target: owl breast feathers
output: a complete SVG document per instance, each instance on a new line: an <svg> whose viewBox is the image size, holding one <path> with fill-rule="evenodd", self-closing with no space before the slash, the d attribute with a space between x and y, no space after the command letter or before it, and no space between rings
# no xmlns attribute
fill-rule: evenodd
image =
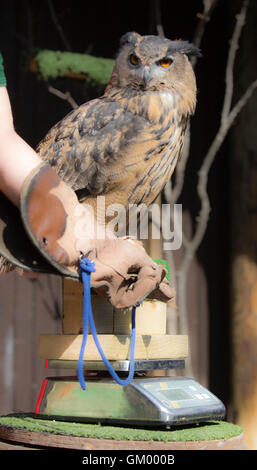
<svg viewBox="0 0 257 470"><path fill-rule="evenodd" d="M37 149L42 159L48 161L55 169L61 178L76 191L79 198L95 206L96 195L105 195L107 204L118 203L126 207L130 204L150 204L155 199L171 176L182 149L185 130L189 116L194 112L196 100L196 86L194 73L188 58L191 55L200 55L199 50L193 45L185 41L173 41L155 36L142 36L134 32L123 35L120 41L120 47L112 74L103 96L83 104L69 114L52 128L40 143Z"/></svg>

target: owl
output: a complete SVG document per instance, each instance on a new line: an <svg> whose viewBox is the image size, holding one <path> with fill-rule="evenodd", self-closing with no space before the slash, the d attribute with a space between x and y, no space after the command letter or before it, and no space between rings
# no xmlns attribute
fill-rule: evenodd
<svg viewBox="0 0 257 470"><path fill-rule="evenodd" d="M191 55L200 55L199 49L187 41L173 40L157 36L142 36L134 31L121 36L119 49L112 74L103 96L83 104L71 112L52 128L38 146L37 150L42 159L48 162L65 182L75 190L80 201L88 203L96 210L97 195L105 195L105 207L116 202L127 209L130 204L145 204L149 206L156 198L173 173L182 149L185 132L188 120L195 110L196 100L196 79L189 59Z"/></svg>

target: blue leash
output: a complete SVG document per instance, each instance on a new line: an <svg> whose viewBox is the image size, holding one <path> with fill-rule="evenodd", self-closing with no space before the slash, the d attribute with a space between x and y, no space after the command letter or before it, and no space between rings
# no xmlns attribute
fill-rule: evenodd
<svg viewBox="0 0 257 470"><path fill-rule="evenodd" d="M95 271L95 264L86 258L83 258L80 263L82 280L84 289L83 312L83 337L77 368L78 378L82 389L86 389L83 366L84 356L88 333L88 323L89 323L94 340L103 361L114 380L119 384L124 386L129 384L134 375L134 361L135 339L135 319L136 307L132 307L132 328L130 348L130 365L128 377L124 380L120 379L109 362L104 353L99 342L95 326L92 312L90 287L91 273Z"/></svg>

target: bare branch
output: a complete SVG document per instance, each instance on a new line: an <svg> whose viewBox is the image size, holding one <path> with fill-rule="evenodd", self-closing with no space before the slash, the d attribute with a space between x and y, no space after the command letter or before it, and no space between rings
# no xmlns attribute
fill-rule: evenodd
<svg viewBox="0 0 257 470"><path fill-rule="evenodd" d="M64 93L57 89L51 86L48 86L48 91L53 94L57 96L61 99L66 100L70 104L73 109L75 109L79 106L78 105L75 101L71 95L69 91L67 91Z"/></svg>
<svg viewBox="0 0 257 470"><path fill-rule="evenodd" d="M190 250L196 251L198 248L203 238L207 225L210 209L210 205L207 190L208 173L217 153L219 150L224 140L236 117L247 103L257 86L257 79L251 84L230 113L226 121L224 121L210 147L199 173L198 194L202 201L202 206L198 220L198 226L194 238L190 244Z"/></svg>
<svg viewBox="0 0 257 470"><path fill-rule="evenodd" d="M206 25L209 21L211 17L212 13L218 2L218 0L203 0L203 11L202 13L198 13L197 16L199 20L193 38L193 43L199 48L206 28ZM193 56L192 58L191 56L191 63L193 67L195 67L197 60L197 56Z"/></svg>
<svg viewBox="0 0 257 470"><path fill-rule="evenodd" d="M156 28L158 36L162 36L163 37L165 36L164 29L162 23L161 14L160 1L158 0L154 0L154 7L156 23Z"/></svg>
<svg viewBox="0 0 257 470"><path fill-rule="evenodd" d="M238 101L228 116L225 122L222 123L218 132L206 156L203 164L199 174L203 173L207 175L216 155L224 140L235 119L240 112L247 103L254 91L257 87L257 79L252 82L248 88L242 96Z"/></svg>
<svg viewBox="0 0 257 470"><path fill-rule="evenodd" d="M192 243L192 247L194 251L199 247L206 229L210 209L210 205L207 190L208 173L217 153L221 146L226 136L236 117L249 100L253 92L257 86L257 80L254 80L229 114L225 116L221 120L221 124L219 129L204 159L203 163L199 172L198 191L199 196L202 203L202 206L198 220L198 225ZM237 23L235 27L238 31L238 21L242 22L242 17L245 16L246 12L245 8L247 7L248 1L244 1L242 9L237 18ZM226 86L226 94L223 101L227 103L232 98L227 98L227 95L230 95L230 91L229 86ZM233 88L233 72L228 72L229 80L232 79L232 90ZM231 43L230 48L234 48L235 44L232 40ZM234 59L230 63L231 68L234 63ZM237 34L237 44L239 39ZM242 26L239 31L242 32ZM234 33L232 37L236 37ZM244 24L244 19L242 25ZM231 56L229 52L229 57Z"/></svg>
<svg viewBox="0 0 257 470"><path fill-rule="evenodd" d="M201 208L200 213L197 219L197 225L195 233L191 241L187 244L184 257L178 272L178 300L180 312L180 318L181 332L187 332L187 314L186 295L187 275L191 261L201 242L206 231L210 210L210 204L207 190L208 174L212 164L228 132L239 113L247 103L257 87L257 79L253 81L231 111L229 112L231 104L232 96L230 96L231 90L230 85L233 91L233 71L228 68L233 68L235 57L232 55L238 50L238 43L246 13L246 9L248 5L248 1L244 1L240 13L237 17L237 21L235 27L238 33L233 33L234 40L231 41L230 46L234 51L232 54L229 50L226 79L230 80L226 85L223 108L224 112L221 121L219 129L204 159L200 169L197 189L201 204ZM240 27L237 26L240 22Z"/></svg>
<svg viewBox="0 0 257 470"><path fill-rule="evenodd" d="M170 182L167 183L165 190L165 196L167 200L170 204L175 204L181 194L183 188L185 171L190 151L190 122L187 127L187 131L185 137L184 145L181 157L178 163L177 162L175 177L176 175L175 184L172 190L170 186ZM200 45L205 31L206 25L210 19L214 9L219 1L217 0L203 0L203 9L202 13L197 14L199 21L195 33L193 37L193 42L198 48ZM196 64L197 57L195 56L191 58L191 63L194 68Z"/></svg>
<svg viewBox="0 0 257 470"><path fill-rule="evenodd" d="M57 17L51 0L48 0L48 5L51 17L54 24L58 32L67 51L72 52L72 49L69 42L66 37L60 24Z"/></svg>
<svg viewBox="0 0 257 470"><path fill-rule="evenodd" d="M226 69L225 83L226 83L225 95L222 113L221 122L223 122L227 119L230 109L232 100L233 92L233 74L234 64L240 36L243 27L245 23L247 8L250 0L244 0L241 12L237 15L236 19L237 19L230 45Z"/></svg>
<svg viewBox="0 0 257 470"><path fill-rule="evenodd" d="M166 199L169 204L174 205L178 200L180 196L183 189L185 174L186 167L190 152L190 139L191 141L190 133L191 135L190 129L191 127L189 122L188 124L183 147L182 154L178 162L176 167L175 178L175 184L173 188L169 180L164 189L164 194ZM203 0L203 9L202 13L197 14L199 21L195 33L193 37L193 43L198 47L200 46L205 30L207 22L210 20L212 13L218 2L218 0ZM185 234L183 234L183 243L186 247L189 242ZM196 56L191 58L191 63L194 68L196 64L197 58Z"/></svg>
<svg viewBox="0 0 257 470"><path fill-rule="evenodd" d="M234 107L231 111L228 117L228 122L227 124L230 128L237 116L241 111L243 107L247 104L248 101L251 97L254 91L257 87L257 79L251 83L251 84L246 91L238 101Z"/></svg>
<svg viewBox="0 0 257 470"><path fill-rule="evenodd" d="M255 79L231 111L226 121L222 124L211 145L207 153L204 161L199 173L199 180L197 190L202 203L201 209L198 218L198 225L193 239L189 242L183 243L186 249L182 263L178 271L178 302L180 313L180 333L187 333L187 313L186 297L187 275L189 267L195 253L200 245L206 231L210 210L210 204L207 191L208 173L216 155L235 119L240 112L250 99L254 91L257 87L257 81Z"/></svg>

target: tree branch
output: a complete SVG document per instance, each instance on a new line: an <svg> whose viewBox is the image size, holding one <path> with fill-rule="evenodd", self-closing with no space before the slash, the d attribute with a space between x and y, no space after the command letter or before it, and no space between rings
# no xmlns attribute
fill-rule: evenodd
<svg viewBox="0 0 257 470"><path fill-rule="evenodd" d="M173 206L178 200L182 192L184 184L185 174L186 167L190 152L190 139L191 141L190 123L188 123L183 147L182 154L177 164L175 174L175 183L173 189L171 180L168 181L164 189L164 194L167 202ZM205 31L205 29L207 24L210 20L212 13L218 2L218 0L203 0L203 9L202 13L198 13L197 16L199 19L197 27L195 33L193 37L193 43L199 48ZM183 232L182 242L184 246L188 246L189 241ZM197 61L197 57L195 56L191 58L191 63L194 68ZM170 214L173 214L172 210Z"/></svg>
<svg viewBox="0 0 257 470"><path fill-rule="evenodd" d="M232 99L233 93L233 85L234 87L233 74L234 64L238 47L239 40L241 33L243 27L245 23L247 8L248 8L249 0L244 0L241 12L237 15L237 19L233 34L231 40L228 56L227 64L226 69L226 73L225 84L226 82L225 96L222 113L221 122L223 122L227 119L231 106Z"/></svg>
<svg viewBox="0 0 257 470"><path fill-rule="evenodd" d="M73 109L75 109L79 106L78 105L75 101L71 95L69 91L67 91L64 93L57 89L49 85L48 87L48 91L53 94L64 100L66 100L70 104Z"/></svg>
<svg viewBox="0 0 257 470"><path fill-rule="evenodd" d="M225 138L235 119L239 113L247 103L257 87L257 79L253 81L230 112L230 109L232 97L230 87L232 78L232 91L233 89L233 70L229 69L234 66L235 56L229 51L228 58L229 66L227 65L226 83L224 100L223 104L221 121L219 129L204 159L199 172L199 176L197 190L201 203L201 209L197 221L197 225L194 236L187 245L184 257L178 272L178 287L179 285L178 299L180 311L180 318L181 322L180 326L181 332L187 332L187 315L186 294L187 274L191 261L201 242L206 231L210 210L210 204L207 190L208 174L212 164ZM233 39L230 44L230 49L232 48L236 51L238 48L238 43L244 22L248 1L244 1L240 13L237 17L235 28L233 35ZM230 105L228 109L228 102Z"/></svg>
<svg viewBox="0 0 257 470"><path fill-rule="evenodd" d="M218 0L203 0L203 12L201 13L197 13L197 16L199 19L193 38L193 43L199 48L206 28L206 26L210 19L214 9L216 6L218 2ZM191 56L191 63L193 67L195 67L197 60L197 56L193 56L192 58Z"/></svg>
<svg viewBox="0 0 257 470"><path fill-rule="evenodd" d="M164 29L162 23L161 14L160 1L158 0L154 0L154 6L156 22L156 28L158 36L162 36L163 37L165 36Z"/></svg>
<svg viewBox="0 0 257 470"><path fill-rule="evenodd" d="M69 42L66 37L60 24L57 18L55 10L51 0L48 0L48 5L51 17L54 24L58 32L67 51L72 52L72 49Z"/></svg>
<svg viewBox="0 0 257 470"><path fill-rule="evenodd" d="M210 209L210 205L207 190L208 173L217 153L219 150L224 140L236 117L245 105L246 105L257 85L257 79L250 84L250 85L246 91L238 101L234 107L230 112L230 108L222 115L220 127L204 159L203 163L199 172L198 191L199 196L202 202L202 207L198 219L198 224L194 238L191 243L194 251L198 248L204 235L207 224ZM238 14L235 29L238 33L232 37L237 39L231 41L230 49L234 48L238 49L238 42L244 22L248 0L243 3L242 9L239 15ZM233 91L233 70L229 70L227 74L229 81L226 85L226 90L224 100L223 111L228 105L229 101L231 105L231 96L230 83ZM234 66L234 60L228 59L231 68ZM231 58L230 50L228 57ZM239 29L238 23L240 23L240 27Z"/></svg>
<svg viewBox="0 0 257 470"><path fill-rule="evenodd" d="M173 188L171 186L171 181L169 181L164 189L164 193L167 200L170 204L175 204L180 196L183 189L185 173L186 167L190 152L190 123L188 123L187 130L185 137L184 144L181 157L177 164L176 168L175 177L175 184ZM198 47L200 47L207 23L209 22L214 9L219 1L217 0L203 0L203 9L202 13L198 13L197 16L199 19L193 39L193 43ZM194 69L196 65L197 60L197 56L193 56L191 59L191 63Z"/></svg>

